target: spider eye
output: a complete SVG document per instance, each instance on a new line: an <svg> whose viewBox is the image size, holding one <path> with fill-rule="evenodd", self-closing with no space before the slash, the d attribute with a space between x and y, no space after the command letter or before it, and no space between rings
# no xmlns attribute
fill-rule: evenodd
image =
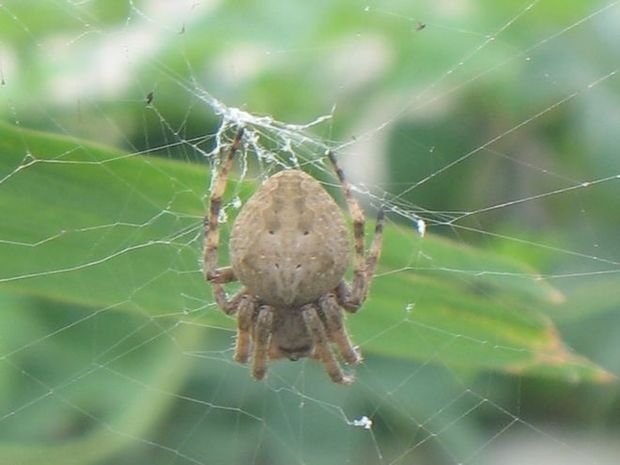
<svg viewBox="0 0 620 465"><path fill-rule="evenodd" d="M305 236L309 234L309 231L305 230L303 233L304 236L305 234Z"/></svg>
<svg viewBox="0 0 620 465"><path fill-rule="evenodd" d="M273 230L269 230L268 232L271 236L272 234L273 236L274 232Z"/></svg>

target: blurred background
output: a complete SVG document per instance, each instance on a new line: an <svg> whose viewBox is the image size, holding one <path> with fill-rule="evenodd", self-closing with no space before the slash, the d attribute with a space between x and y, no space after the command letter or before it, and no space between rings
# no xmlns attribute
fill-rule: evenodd
<svg viewBox="0 0 620 465"><path fill-rule="evenodd" d="M7 1L0 2L0 202L4 211L0 233L0 462L14 464L334 464L618 464L620 339L620 1L477 0L333 2L98 0ZM201 272L202 223L218 153L244 125L247 138L227 194L222 226L225 238L239 207L263 180L281 168L300 167L313 174L340 200L337 184L323 160L326 149L335 150L370 219L381 204L387 207L388 223L383 257L367 306L346 321L365 358L353 387L333 386L315 361L273 363L266 382L253 382L246 367L232 362L235 321L217 310Z"/></svg>

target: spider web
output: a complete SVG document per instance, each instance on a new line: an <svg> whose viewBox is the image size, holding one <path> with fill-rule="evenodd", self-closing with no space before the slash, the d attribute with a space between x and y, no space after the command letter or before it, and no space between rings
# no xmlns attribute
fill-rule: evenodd
<svg viewBox="0 0 620 465"><path fill-rule="evenodd" d="M103 2L46 0L26 8L22 2L0 2L0 18L12 42L0 39L0 100L3 119L15 126L59 133L69 147L48 158L27 132L18 138L19 163L0 173L0 193L8 210L13 183L24 183L20 208L27 220L6 218L2 260L11 264L0 278L4 322L0 334L1 454L10 463L152 463L161 464L262 463L495 464L548 463L613 464L617 458L617 387L587 379L505 370L502 364L486 368L456 350L463 341L498 360L534 349L480 335L477 324L423 318L424 310L442 295L432 287L445 282L464 293L463 302L477 294L498 307L489 311L501 320L507 302L526 313L541 306L572 355L577 367L617 377L619 248L618 80L620 3L616 1L565 3L541 0L496 4L482 1L341 3L337 6L145 1ZM272 363L266 382L251 381L247 367L232 362L234 320L223 316L212 300L201 271L202 222L219 156L242 126L246 131L220 220L225 235L238 209L260 182L281 169L301 167L338 197L338 183L325 160L326 151L335 152L370 220L379 206L389 213L384 255L366 306L346 322L365 357L352 387L333 386L316 361ZM91 169L93 196L62 183L82 169ZM50 201L48 213L27 203L43 188ZM87 140L120 148L104 160ZM548 295L547 304L521 293L524 286ZM101 200L97 205L80 205L80 196ZM37 178L38 169L51 171L51 177ZM428 278L407 286L412 275ZM35 18L49 18L44 27Z"/></svg>

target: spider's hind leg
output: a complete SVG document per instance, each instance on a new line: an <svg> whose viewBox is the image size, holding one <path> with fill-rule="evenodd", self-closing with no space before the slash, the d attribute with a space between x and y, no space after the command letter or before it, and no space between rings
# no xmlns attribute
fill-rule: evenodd
<svg viewBox="0 0 620 465"><path fill-rule="evenodd" d="M333 153L329 151L327 155L333 166L342 188L349 211L353 220L354 238L354 260L353 280L350 287L343 281L339 286L337 291L339 304L348 311L355 312L360 308L366 298L371 280L380 254L384 220L384 213L382 209L378 213L376 222L374 239L366 257L364 250L364 238L365 218L363 212L352 192L352 188L338 164Z"/></svg>
<svg viewBox="0 0 620 465"><path fill-rule="evenodd" d="M376 266L380 256L382 243L384 220L384 212L382 209L378 212L373 239L364 263L365 273L355 273L352 286L349 286L343 279L336 289L337 298L340 305L346 310L354 313L360 308L366 299L371 281L373 277Z"/></svg>
<svg viewBox="0 0 620 465"><path fill-rule="evenodd" d="M232 282L237 281L237 278L231 266L216 268L214 271L207 274L207 281L213 284L224 284Z"/></svg>
<svg viewBox="0 0 620 465"><path fill-rule="evenodd" d="M243 129L240 129L237 134L230 147L226 157L222 160L221 165L211 196L208 215L204 220L204 257L203 255L205 279L211 280L217 273L217 266L219 239L219 224L218 220L222 202L222 197L226 188L229 172L232 166L234 156L239 148L243 134Z"/></svg>
<svg viewBox="0 0 620 465"><path fill-rule="evenodd" d="M333 153L329 152L327 155L340 182L349 212L353 220L354 252L353 288L352 293L356 295L362 295L364 290L366 278L366 263L364 255L364 239L365 219L364 214L359 204L353 195L351 185L346 178L343 171L338 164Z"/></svg>
<svg viewBox="0 0 620 465"><path fill-rule="evenodd" d="M223 287L224 283L233 281L236 279L231 267L217 268L219 239L218 221L223 195L226 187L228 176L235 154L239 147L243 133L240 128L233 142L217 176L214 188L211 196L208 215L204 221L203 267L206 280L212 284L213 292L217 304L227 313L234 312L242 295L238 294L229 301Z"/></svg>

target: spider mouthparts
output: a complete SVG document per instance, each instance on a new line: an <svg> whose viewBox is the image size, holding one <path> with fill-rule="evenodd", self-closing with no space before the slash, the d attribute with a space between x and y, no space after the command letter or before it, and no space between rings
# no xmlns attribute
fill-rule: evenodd
<svg viewBox="0 0 620 465"><path fill-rule="evenodd" d="M304 346L293 348L295 349L288 348L284 348L280 347L280 353L291 361L297 361L301 358L308 356L311 349L311 346L304 345Z"/></svg>

